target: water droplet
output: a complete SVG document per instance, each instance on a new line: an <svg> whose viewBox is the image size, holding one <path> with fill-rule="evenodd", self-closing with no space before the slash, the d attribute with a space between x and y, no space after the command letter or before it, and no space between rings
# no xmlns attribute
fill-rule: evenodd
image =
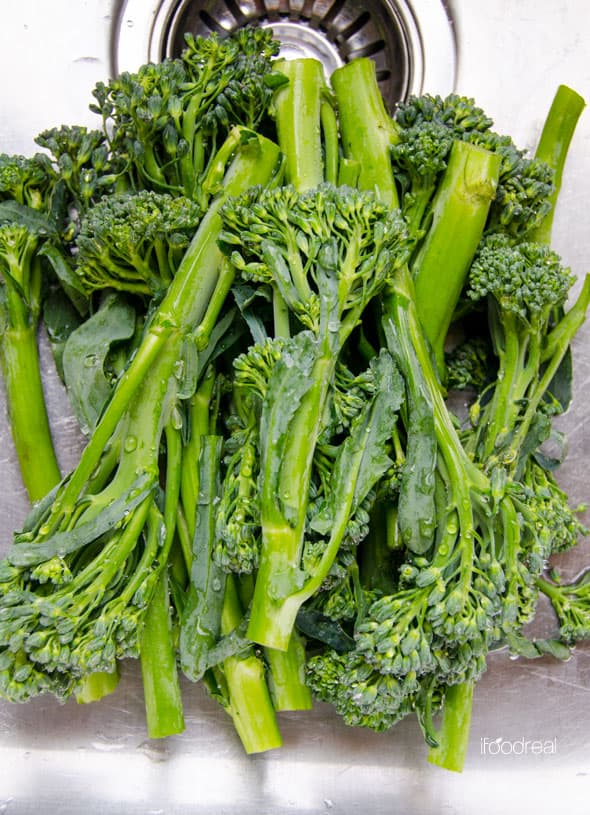
<svg viewBox="0 0 590 815"><path fill-rule="evenodd" d="M218 578L214 578L212 581L211 586L213 591L220 591L222 587L221 580Z"/></svg>
<svg viewBox="0 0 590 815"><path fill-rule="evenodd" d="M99 357L95 354L87 354L84 359L84 367L89 368L97 366L99 362Z"/></svg>
<svg viewBox="0 0 590 815"><path fill-rule="evenodd" d="M126 452L133 452L137 447L137 439L134 435L129 435L126 439L124 444L124 448Z"/></svg>
<svg viewBox="0 0 590 815"><path fill-rule="evenodd" d="M182 415L177 406L174 406L171 412L171 422L172 426L175 430L179 430L183 427L183 422Z"/></svg>

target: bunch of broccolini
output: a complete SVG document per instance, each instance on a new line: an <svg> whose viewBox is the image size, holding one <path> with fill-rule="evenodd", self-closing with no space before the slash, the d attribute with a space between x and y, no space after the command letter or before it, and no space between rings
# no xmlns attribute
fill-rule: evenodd
<svg viewBox="0 0 590 815"><path fill-rule="evenodd" d="M140 659L149 736L159 738L183 731L182 678L202 683L230 716L247 753L280 747L279 711L309 709L313 698L332 704L346 724L384 731L406 716L417 716L434 763L459 771L465 760L473 695L491 649L504 646L523 655L564 654L590 631L587 573L569 586L546 568L551 554L572 548L587 530L558 483L544 446L571 397L571 344L590 304L590 277L568 306L574 277L550 246L551 222L569 142L584 103L570 88L559 88L535 156L526 156L468 97L413 96L387 112L370 59L355 59L328 77L315 59L278 59L279 45L267 31L247 27L228 37L187 38L182 57L144 66L95 86L92 108L103 119L99 130L63 126L41 133L34 158L0 157L1 354L14 438L33 508L0 563L0 697L17 702L45 693L91 701L113 690L120 659ZM75 468L62 479L53 452L36 357L36 330L43 314L56 362L87 443ZM538 642L526 638L541 593L549 598L561 623L558 636ZM466 415L456 416L448 394L459 389L468 403Z"/></svg>

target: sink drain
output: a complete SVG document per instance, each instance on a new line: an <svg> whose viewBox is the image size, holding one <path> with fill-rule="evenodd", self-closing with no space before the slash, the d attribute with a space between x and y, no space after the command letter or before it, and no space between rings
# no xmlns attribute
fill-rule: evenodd
<svg viewBox="0 0 590 815"><path fill-rule="evenodd" d="M113 72L134 71L142 63L179 55L184 46L184 33L188 31L196 35L225 34L249 24L270 27L282 44L281 57L314 57L321 60L328 74L355 57L370 57L375 61L382 94L390 106L410 95L424 92L446 94L454 89L456 65L456 49L451 20L442 0L293 0L161 0L150 7L144 0L128 0L122 6L115 22L112 45Z"/></svg>

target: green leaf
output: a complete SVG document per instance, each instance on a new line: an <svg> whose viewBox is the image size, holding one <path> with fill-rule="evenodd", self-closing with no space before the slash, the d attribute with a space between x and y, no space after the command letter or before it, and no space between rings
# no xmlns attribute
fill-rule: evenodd
<svg viewBox="0 0 590 815"><path fill-rule="evenodd" d="M137 478L130 486L128 490L90 521L80 523L70 531L58 532L41 542L19 542L18 537L7 553L6 559L14 566L25 567L35 566L54 557L63 557L79 550L114 529L138 507L156 487L153 475L146 473Z"/></svg>
<svg viewBox="0 0 590 815"><path fill-rule="evenodd" d="M193 681L199 681L207 669L209 651L215 645L220 633L226 575L212 559L215 536L216 509L220 487L219 472L223 439L219 436L201 436L199 466L199 489L189 589L180 629L180 659L183 672Z"/></svg>
<svg viewBox="0 0 590 815"><path fill-rule="evenodd" d="M296 620L297 628L307 637L327 645L339 653L345 653L355 649L355 640L342 627L338 622L315 610L302 607L298 612Z"/></svg>
<svg viewBox="0 0 590 815"><path fill-rule="evenodd" d="M375 380L375 395L365 405L351 426L350 433L341 446L334 466L325 507L311 522L311 527L321 534L328 534L339 516L352 517L369 492L392 464L387 451L395 425L397 413L403 401L404 389L403 381L389 353L383 349L380 354L371 364Z"/></svg>
<svg viewBox="0 0 590 815"><path fill-rule="evenodd" d="M111 395L114 384L113 377L107 376L107 359L114 345L132 338L135 332L136 320L135 310L120 295L112 294L107 297L98 311L91 317L71 333L65 345L63 355L63 366L64 378L72 408L83 432L87 434L91 432L95 425Z"/></svg>
<svg viewBox="0 0 590 815"><path fill-rule="evenodd" d="M58 373L63 382L64 379L63 366L63 354L67 340L73 331L81 325L82 319L78 311L60 287L49 292L43 303L43 320L48 336L51 349Z"/></svg>
<svg viewBox="0 0 590 815"><path fill-rule="evenodd" d="M285 464L284 453L288 440L291 423L296 415L303 398L313 385L313 367L319 355L319 344L310 332L300 332L291 340L285 343L281 357L274 366L269 380L260 420L261 456L261 470L264 475L264 496L271 497L288 523L293 520L285 503L281 500L279 487L282 468Z"/></svg>
<svg viewBox="0 0 590 815"><path fill-rule="evenodd" d="M38 252L47 259L64 291L66 293L72 304L81 316L87 315L89 310L89 301L88 297L84 292L79 278L75 273L72 267L60 249L51 243L45 243Z"/></svg>
<svg viewBox="0 0 590 815"><path fill-rule="evenodd" d="M27 228L29 232L36 235L49 237L57 235L57 231L55 226L51 219L45 214L12 200L0 201L0 223L18 224Z"/></svg>

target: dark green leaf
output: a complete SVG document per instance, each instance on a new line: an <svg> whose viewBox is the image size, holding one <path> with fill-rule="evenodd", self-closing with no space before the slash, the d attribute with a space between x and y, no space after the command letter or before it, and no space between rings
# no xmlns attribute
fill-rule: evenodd
<svg viewBox="0 0 590 815"><path fill-rule="evenodd" d="M24 226L33 234L41 236L55 236L57 231L53 222L48 216L41 212L11 200L8 200L0 202L0 223L14 223Z"/></svg>
<svg viewBox="0 0 590 815"><path fill-rule="evenodd" d="M63 368L65 381L73 411L84 433L91 432L111 395L114 382L107 376L106 365L107 358L114 344L131 339L135 333L136 317L134 309L119 295L112 294L107 297L98 311L78 328L71 333L66 343L63 354Z"/></svg>
<svg viewBox="0 0 590 815"><path fill-rule="evenodd" d="M13 566L30 567L51 559L53 557L62 557L77 551L112 530L149 496L156 486L152 475L144 474L137 478L123 495L101 511L99 515L86 522L81 522L71 530L56 533L43 541L28 543L16 541L9 549L7 559Z"/></svg>
<svg viewBox="0 0 590 815"><path fill-rule="evenodd" d="M224 573L211 558L215 540L215 517L220 485L219 475L223 438L218 436L202 436L199 462L199 492L189 589L180 630L180 660L183 671L193 682L201 679L208 666L208 653L219 637L226 579Z"/></svg>
<svg viewBox="0 0 590 815"><path fill-rule="evenodd" d="M342 627L338 622L315 610L311 610L301 607L297 615L296 624L298 629L307 637L327 645L339 653L344 653L355 649L355 641Z"/></svg>

